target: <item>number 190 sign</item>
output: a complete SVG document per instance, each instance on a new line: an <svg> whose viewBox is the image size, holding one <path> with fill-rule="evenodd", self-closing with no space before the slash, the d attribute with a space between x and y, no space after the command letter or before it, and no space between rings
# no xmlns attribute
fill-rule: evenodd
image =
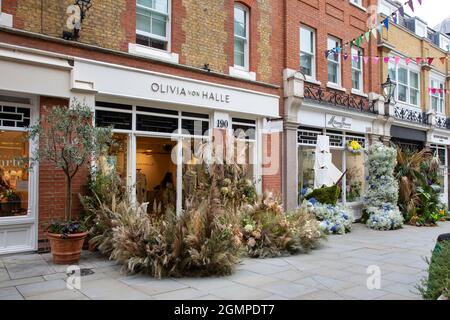
<svg viewBox="0 0 450 320"><path fill-rule="evenodd" d="M218 121L217 119L216 127L222 129L227 129L229 127L229 123L228 120L223 120L219 119Z"/></svg>

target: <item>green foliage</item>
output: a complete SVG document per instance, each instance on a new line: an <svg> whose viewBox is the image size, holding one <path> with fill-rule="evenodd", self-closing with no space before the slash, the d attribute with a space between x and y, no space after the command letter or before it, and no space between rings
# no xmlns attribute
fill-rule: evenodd
<svg viewBox="0 0 450 320"><path fill-rule="evenodd" d="M248 257L260 258L274 257L306 252L319 245L319 240L325 236L320 230L318 221L308 210L304 205L298 210L291 213L284 213L281 204L270 194L265 194L263 198L254 205L248 205L243 208L243 212L241 221L243 240Z"/></svg>
<svg viewBox="0 0 450 320"><path fill-rule="evenodd" d="M89 107L76 101L70 107L60 106L56 106L47 111L37 124L30 127L29 135L31 139L39 140L39 147L32 156L31 161L36 162L45 161L62 170L66 176L67 186L67 198L65 214L65 221L68 222L72 220L71 216L72 212L72 180L82 167L86 165L91 156L97 157L104 153L110 141L112 141L112 132L110 128L99 128L92 125L92 113Z"/></svg>
<svg viewBox="0 0 450 320"><path fill-rule="evenodd" d="M432 255L431 261L427 258L427 262L429 266L428 271L428 278L422 280L418 287L418 288L424 299L436 300L442 295L448 299L450 298L450 241L445 241L441 243L438 243Z"/></svg>
<svg viewBox="0 0 450 320"><path fill-rule="evenodd" d="M324 187L317 189L313 190L311 193L306 196L307 201L308 200L312 198L316 199L317 201L321 203L326 204L336 205L337 202L341 194L341 189L338 185L334 185L330 187Z"/></svg>

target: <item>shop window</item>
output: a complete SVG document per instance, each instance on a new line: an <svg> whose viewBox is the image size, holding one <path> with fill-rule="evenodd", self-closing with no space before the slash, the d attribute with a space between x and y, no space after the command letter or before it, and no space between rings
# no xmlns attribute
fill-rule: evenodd
<svg viewBox="0 0 450 320"><path fill-rule="evenodd" d="M152 115L136 114L136 129L139 131L155 132L162 133L175 133L178 129L178 118L163 117Z"/></svg>
<svg viewBox="0 0 450 320"><path fill-rule="evenodd" d="M433 88L437 89L435 93L430 92L432 110L433 109L435 112L443 114L444 112L444 105L445 107L444 98L444 83L440 81L434 80L432 78L431 83L431 88ZM441 92L438 91L441 90Z"/></svg>
<svg viewBox="0 0 450 320"><path fill-rule="evenodd" d="M249 12L247 8L240 4L235 4L234 11L234 66L242 69L248 71L249 69Z"/></svg>
<svg viewBox="0 0 450 320"><path fill-rule="evenodd" d="M315 69L315 31L311 28L304 26L300 26L300 62L301 68L304 74L314 79L316 78Z"/></svg>
<svg viewBox="0 0 450 320"><path fill-rule="evenodd" d="M157 49L164 50L168 50L169 38L169 32L170 26L169 22L170 12L170 5L169 0L137 0L136 9L136 43Z"/></svg>
<svg viewBox="0 0 450 320"><path fill-rule="evenodd" d="M360 201L365 189L365 156L364 151L358 154L354 154L349 151L346 151L346 185L345 189L347 202L355 202Z"/></svg>
<svg viewBox="0 0 450 320"><path fill-rule="evenodd" d="M315 175L314 170L315 156L314 151L315 153L315 148L307 147L308 146L303 146L299 148L298 155L298 172L299 190L314 189L314 183Z"/></svg>
<svg viewBox="0 0 450 320"><path fill-rule="evenodd" d="M200 136L207 136L209 131L209 114L200 114L196 113L182 112L182 124L183 134L187 133L191 135Z"/></svg>
<svg viewBox="0 0 450 320"><path fill-rule="evenodd" d="M241 138L245 139L254 140L256 139L256 122L253 120L244 119L238 118L233 118L232 121L232 125L233 133L236 138Z"/></svg>
<svg viewBox="0 0 450 320"><path fill-rule="evenodd" d="M352 53L352 89L357 90L355 91L363 92L363 55L362 50L359 48L353 47L351 51Z"/></svg>
<svg viewBox="0 0 450 320"><path fill-rule="evenodd" d="M21 132L2 130L0 132L0 217L24 216L28 214L29 173L28 168L29 144L26 132Z"/></svg>
<svg viewBox="0 0 450 320"><path fill-rule="evenodd" d="M445 146L431 145L431 149L435 157L436 155L439 159L440 165L440 169L438 175L438 182L441 187L441 193L444 194L446 190L445 189L445 183L446 175L448 174L447 163L447 151Z"/></svg>
<svg viewBox="0 0 450 320"><path fill-rule="evenodd" d="M113 112L104 110L96 110L95 115L95 120L96 126L101 127L113 127L114 129L131 130L132 128L132 114L130 113Z"/></svg>
<svg viewBox="0 0 450 320"><path fill-rule="evenodd" d="M30 126L30 120L31 112L29 108L19 107L6 105L0 105L0 126L22 128Z"/></svg>
<svg viewBox="0 0 450 320"><path fill-rule="evenodd" d="M340 86L341 84L341 56L340 54L331 52L328 56L328 82ZM340 47L341 43L340 40L330 37L329 37L327 42L327 46L328 50L332 50L338 47Z"/></svg>

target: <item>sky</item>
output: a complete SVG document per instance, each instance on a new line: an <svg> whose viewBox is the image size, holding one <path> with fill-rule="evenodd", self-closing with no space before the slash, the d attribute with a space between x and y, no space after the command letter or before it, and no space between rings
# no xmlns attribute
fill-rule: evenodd
<svg viewBox="0 0 450 320"><path fill-rule="evenodd" d="M429 27L434 28L437 24L441 23L444 19L450 17L450 0L422 0L422 5L419 5L419 2L417 0L413 0L414 6L414 14L408 5L405 6L406 10L405 11L408 15L421 17L420 18L427 22ZM400 0L401 4L407 1L405 0Z"/></svg>

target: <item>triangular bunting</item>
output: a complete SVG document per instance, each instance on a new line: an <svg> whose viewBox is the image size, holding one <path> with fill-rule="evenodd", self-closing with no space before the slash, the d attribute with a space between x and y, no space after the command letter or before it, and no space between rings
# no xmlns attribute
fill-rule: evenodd
<svg viewBox="0 0 450 320"><path fill-rule="evenodd" d="M445 64L446 57L444 56L445 57L441 57L439 58L441 63L444 64Z"/></svg>
<svg viewBox="0 0 450 320"><path fill-rule="evenodd" d="M394 22L395 23L396 23L397 25L398 21L397 13L394 12L392 15L392 18Z"/></svg>
<svg viewBox="0 0 450 320"><path fill-rule="evenodd" d="M384 57L383 61L384 59L384 63L389 63L390 59L390 57Z"/></svg>
<svg viewBox="0 0 450 320"><path fill-rule="evenodd" d="M404 14L404 8L401 6L400 5L399 9L398 9L401 16L404 17L405 12Z"/></svg>
<svg viewBox="0 0 450 320"><path fill-rule="evenodd" d="M416 60L416 62L419 66L422 62L422 58L421 57L417 57Z"/></svg>
<svg viewBox="0 0 450 320"><path fill-rule="evenodd" d="M380 58L378 57L372 57L372 60L373 64L378 64Z"/></svg>
<svg viewBox="0 0 450 320"><path fill-rule="evenodd" d="M427 60L428 64L431 65L433 63L434 59L433 57L428 57Z"/></svg>
<svg viewBox="0 0 450 320"><path fill-rule="evenodd" d="M421 6L422 4L422 0L418 0L418 2Z"/></svg>
<svg viewBox="0 0 450 320"><path fill-rule="evenodd" d="M414 9L413 0L410 0L407 2L412 11L414 12Z"/></svg>
<svg viewBox="0 0 450 320"><path fill-rule="evenodd" d="M348 58L348 53L344 53L343 58L344 56L344 60L347 60Z"/></svg>
<svg viewBox="0 0 450 320"><path fill-rule="evenodd" d="M373 37L376 39L377 37L377 29L375 28L371 30L372 32Z"/></svg>
<svg viewBox="0 0 450 320"><path fill-rule="evenodd" d="M394 56L394 61L396 65L400 62L400 57L396 56L395 58Z"/></svg>
<svg viewBox="0 0 450 320"><path fill-rule="evenodd" d="M363 57L364 63L364 64L368 64L369 60L369 57L365 56Z"/></svg>
<svg viewBox="0 0 450 320"><path fill-rule="evenodd" d="M383 23L384 25L387 30L389 29L389 19L387 18L385 19L384 19Z"/></svg>
<svg viewBox="0 0 450 320"><path fill-rule="evenodd" d="M407 57L408 58L405 58L406 65L409 65L411 61L411 58Z"/></svg>
<svg viewBox="0 0 450 320"><path fill-rule="evenodd" d="M370 38L370 31L369 31L365 33L365 37L367 42L369 42Z"/></svg>

